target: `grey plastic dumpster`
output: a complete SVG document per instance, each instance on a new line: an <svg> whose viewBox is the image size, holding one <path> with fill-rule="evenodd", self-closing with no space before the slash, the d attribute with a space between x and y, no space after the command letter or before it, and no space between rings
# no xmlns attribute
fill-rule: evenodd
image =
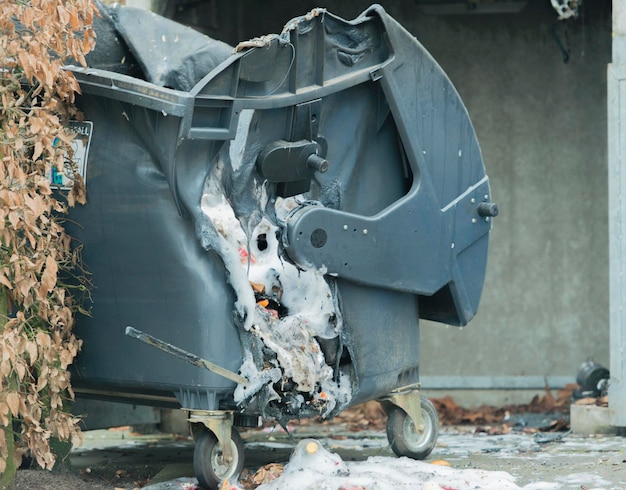
<svg viewBox="0 0 626 490"><path fill-rule="evenodd" d="M222 480L236 478L243 466L243 446L235 426L255 424L260 416L284 422L294 418L335 415L348 406L378 398L388 412L388 438L395 453L422 459L434 448L438 431L437 411L419 393L419 318L463 326L476 314L484 281L491 219L497 214L474 130L462 101L444 73L416 39L376 5L349 23L319 8L288 23L283 33L243 43L235 51L154 15L120 7L109 11L103 20L113 54L95 53L90 69L72 67L83 91L77 102L86 119L78 125L77 155L82 156L89 203L72 210L68 232L84 246L84 260L94 282L92 316L79 319L76 331L85 343L75 367L74 384L79 395L187 409L197 438L193 466L202 485L216 489Z"/></svg>

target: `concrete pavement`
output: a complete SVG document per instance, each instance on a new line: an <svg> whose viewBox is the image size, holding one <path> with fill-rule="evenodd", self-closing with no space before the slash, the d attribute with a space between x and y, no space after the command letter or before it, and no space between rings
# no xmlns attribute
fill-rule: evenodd
<svg viewBox="0 0 626 490"><path fill-rule="evenodd" d="M540 433L532 434L514 431L504 434L488 435L487 431L476 431L475 426L441 427L438 444L425 463L438 462L459 470L476 469L508 472L514 479L515 485L529 489L626 489L626 438L609 435L584 436L570 433ZM85 433L85 442L81 448L74 449L71 455L72 467L83 474L120 475L118 488L129 488L160 484L162 488L173 488L172 482L179 477L193 482L193 443L190 439L166 434L133 434L129 429L92 431ZM337 454L344 462L365 461L372 457L381 458L376 464L385 464L386 458L396 458L389 448L384 429L356 431L345 425L314 425L294 426L290 436L278 427L241 431L246 444L246 471L253 474L259 467L271 463L286 463L298 442L305 438L314 438L327 450ZM142 468L145 476L132 482L124 480L124 476L140 477Z"/></svg>

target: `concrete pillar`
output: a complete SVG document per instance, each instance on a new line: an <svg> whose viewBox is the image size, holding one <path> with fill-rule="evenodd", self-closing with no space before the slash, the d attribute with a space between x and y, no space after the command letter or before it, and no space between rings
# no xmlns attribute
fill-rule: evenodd
<svg viewBox="0 0 626 490"><path fill-rule="evenodd" d="M610 268L610 362L611 382L609 390L609 407L611 424L617 427L626 427L626 235L626 169L626 0L613 0L613 31L612 62L608 67L608 137L609 201L609 246Z"/></svg>

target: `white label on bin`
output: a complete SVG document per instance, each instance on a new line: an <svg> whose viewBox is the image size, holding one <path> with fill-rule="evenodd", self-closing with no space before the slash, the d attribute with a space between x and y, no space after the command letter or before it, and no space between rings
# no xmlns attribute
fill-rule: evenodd
<svg viewBox="0 0 626 490"><path fill-rule="evenodd" d="M69 128L75 134L71 144L73 151L73 157L72 161L74 165L69 165L69 159L67 159L63 172L59 172L56 167L53 166L50 177L50 180L53 188L65 190L69 190L73 187L74 175L76 171L81 176L85 182L88 154L94 124L90 121L70 121Z"/></svg>

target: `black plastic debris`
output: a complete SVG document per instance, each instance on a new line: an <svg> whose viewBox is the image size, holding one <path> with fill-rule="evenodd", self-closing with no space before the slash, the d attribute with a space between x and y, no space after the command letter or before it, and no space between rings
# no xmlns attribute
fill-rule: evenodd
<svg viewBox="0 0 626 490"><path fill-rule="evenodd" d="M572 395L574 399L589 398L599 398L607 395L610 378L610 373L608 369L593 360L589 359L582 363L576 375L576 380L579 386L574 391Z"/></svg>

